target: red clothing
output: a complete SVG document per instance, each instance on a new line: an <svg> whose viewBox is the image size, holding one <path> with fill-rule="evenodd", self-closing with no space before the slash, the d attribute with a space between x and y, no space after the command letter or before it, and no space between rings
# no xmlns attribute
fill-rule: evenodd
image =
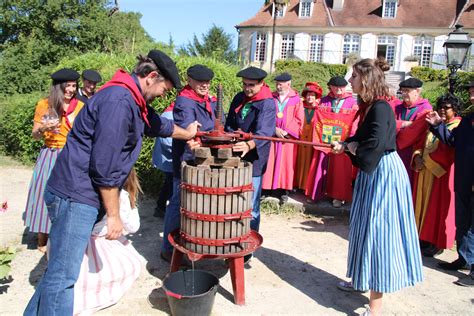
<svg viewBox="0 0 474 316"><path fill-rule="evenodd" d="M435 245L437 248L444 249L450 248L454 245L455 236L454 181L454 148L440 142L432 133L428 133L423 143L415 145L414 157L419 154L424 160L424 166L420 172L414 172L414 186L413 195L415 210L415 218L417 225L420 239ZM457 117L452 119L447 125L450 130L456 127L461 119Z"/></svg>
<svg viewBox="0 0 474 316"><path fill-rule="evenodd" d="M351 162L347 155L335 155L330 153L328 149L315 148L309 172L305 193L307 196L316 201L326 196L336 199L348 201L352 199L352 179L353 167ZM331 143L331 141L343 141L354 133L358 123L354 122L358 107L353 97L349 94L345 98L341 104L340 101L327 96L322 99L321 104L316 113L316 122L313 134L313 142ZM339 109L335 108L339 104Z"/></svg>
<svg viewBox="0 0 474 316"><path fill-rule="evenodd" d="M297 145L289 143L273 142L271 144L267 167L265 174L263 175L262 184L262 189L284 189L289 190L293 189L294 177L296 168L297 150ZM298 94L295 90L291 90L285 100L286 104L282 110L282 116L278 117L280 110L278 106L278 94L274 93L273 96L277 110L276 126L286 131L291 138L299 139L304 119L304 112L302 102Z"/></svg>

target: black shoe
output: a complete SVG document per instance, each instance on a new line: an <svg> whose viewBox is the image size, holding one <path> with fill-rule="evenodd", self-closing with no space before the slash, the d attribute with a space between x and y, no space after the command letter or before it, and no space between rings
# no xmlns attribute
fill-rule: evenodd
<svg viewBox="0 0 474 316"><path fill-rule="evenodd" d="M443 249L440 249L433 245L431 245L427 247L422 249L421 252L423 256L428 257L433 257L442 253L443 251Z"/></svg>
<svg viewBox="0 0 474 316"><path fill-rule="evenodd" d="M244 264L250 263L249 262L251 259L253 255L252 252L251 254L245 255L244 258Z"/></svg>
<svg viewBox="0 0 474 316"><path fill-rule="evenodd" d="M474 275L472 274L470 274L454 282L455 284L466 287L474 287Z"/></svg>
<svg viewBox="0 0 474 316"><path fill-rule="evenodd" d="M469 266L463 258L459 258L452 262L439 262L438 265L441 268L445 270L451 271L455 271L463 269L464 270L469 270L470 267Z"/></svg>

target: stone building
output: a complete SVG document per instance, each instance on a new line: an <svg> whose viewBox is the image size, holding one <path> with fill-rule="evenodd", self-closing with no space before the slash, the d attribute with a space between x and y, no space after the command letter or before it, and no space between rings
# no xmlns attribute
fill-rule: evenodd
<svg viewBox="0 0 474 316"><path fill-rule="evenodd" d="M397 72L408 72L413 64L438 68L445 68L445 52L443 45L449 32L453 31L456 24L464 24L464 29L474 38L474 0L290 0L281 10L277 10L272 0L262 1L262 6L255 16L235 26L240 34L238 47L244 64L257 66L268 70L270 68L272 43L274 40L274 49L273 60L294 58L303 60L336 64L344 63L347 58L373 58L384 55L392 66L391 70ZM470 59L463 68L471 69L474 64L474 44L471 48ZM275 37L273 38L273 24L275 20Z"/></svg>

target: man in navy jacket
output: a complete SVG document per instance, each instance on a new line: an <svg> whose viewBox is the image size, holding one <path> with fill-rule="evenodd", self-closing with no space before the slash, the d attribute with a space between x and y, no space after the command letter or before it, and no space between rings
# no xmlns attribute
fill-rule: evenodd
<svg viewBox="0 0 474 316"><path fill-rule="evenodd" d="M78 277L83 256L95 221L101 208L106 211L107 219L107 239L117 239L122 235L123 227L119 212L119 192L125 181L141 150L143 134L164 137L170 136L185 139L193 138L197 130L197 124L191 124L187 130L174 126L171 121L160 118L148 104L174 87L179 89L180 83L177 68L172 60L161 51L153 50L146 56L139 56L139 61L131 75L121 70L92 97L76 118L66 144L58 158L48 181L44 196L52 224L51 228L48 267L25 311L24 315L73 315L74 285Z"/></svg>

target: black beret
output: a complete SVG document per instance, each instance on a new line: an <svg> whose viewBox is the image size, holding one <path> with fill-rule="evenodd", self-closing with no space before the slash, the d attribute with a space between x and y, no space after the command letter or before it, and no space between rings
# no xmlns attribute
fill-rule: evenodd
<svg viewBox="0 0 474 316"><path fill-rule="evenodd" d="M172 82L172 83L177 90L182 88L179 76L178 70L174 61L167 55L163 52L158 50L151 50L147 56L153 60L162 75L167 79Z"/></svg>
<svg viewBox="0 0 474 316"><path fill-rule="evenodd" d="M100 75L97 71L91 69L87 69L82 72L82 78L89 81L96 83L98 83L102 81L102 79Z"/></svg>
<svg viewBox="0 0 474 316"><path fill-rule="evenodd" d="M253 80L257 80L259 81L264 79L267 75L267 73L263 70L259 68L255 67L251 66L253 67L249 67L240 71L235 75L238 77L240 77Z"/></svg>
<svg viewBox="0 0 474 316"><path fill-rule="evenodd" d="M188 68L187 73L188 76L195 80L200 81L209 81L213 79L214 75L213 71L207 67L203 65L199 64L192 66Z"/></svg>
<svg viewBox="0 0 474 316"><path fill-rule="evenodd" d="M333 77L329 80L328 85L339 87L346 86L348 85L348 82L343 77L339 76L334 76L336 77Z"/></svg>
<svg viewBox="0 0 474 316"><path fill-rule="evenodd" d="M279 74L281 75L276 76L274 80L277 81L282 81L280 82L289 81L292 79L292 76L289 74L285 72L286 73Z"/></svg>
<svg viewBox="0 0 474 316"><path fill-rule="evenodd" d="M55 82L60 82L73 81L77 80L80 76L79 73L72 69L67 68L63 68L51 74L51 79Z"/></svg>
<svg viewBox="0 0 474 316"><path fill-rule="evenodd" d="M423 83L421 80L412 77L412 78L407 79L399 83L399 87L402 88L418 88L422 87Z"/></svg>

